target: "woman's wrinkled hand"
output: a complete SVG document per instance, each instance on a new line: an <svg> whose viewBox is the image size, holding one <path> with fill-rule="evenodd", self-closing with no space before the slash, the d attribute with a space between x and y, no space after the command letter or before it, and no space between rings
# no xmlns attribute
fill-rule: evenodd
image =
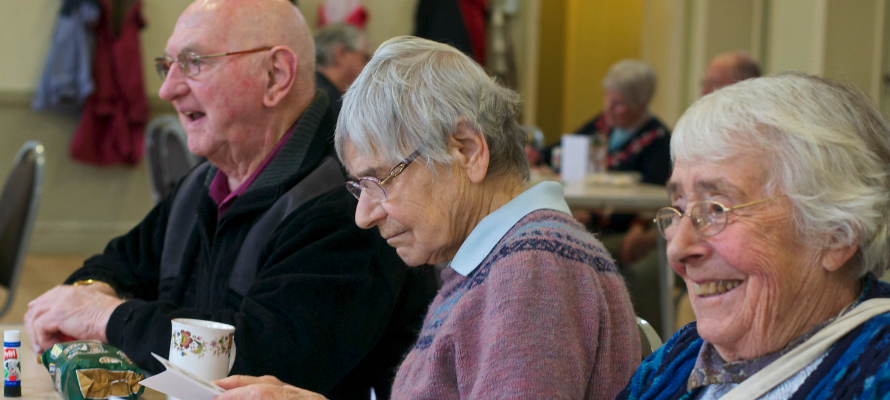
<svg viewBox="0 0 890 400"><path fill-rule="evenodd" d="M327 400L324 396L313 392L301 389L284 383L272 376L252 377L253 376L236 375L213 382L227 391L225 393L214 398L217 400L259 400L263 399L276 400Z"/></svg>

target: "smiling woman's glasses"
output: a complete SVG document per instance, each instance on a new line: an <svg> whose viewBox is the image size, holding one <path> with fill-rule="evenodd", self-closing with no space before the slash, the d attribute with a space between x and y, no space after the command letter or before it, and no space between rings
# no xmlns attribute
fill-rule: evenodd
<svg viewBox="0 0 890 400"><path fill-rule="evenodd" d="M174 62L178 64L183 75L187 77L192 77L196 75L200 72L200 67L203 59L245 54L253 53L263 51L271 50L272 47L268 46L249 50L208 55L198 55L193 52L184 52L179 54L175 59L169 56L155 58L154 62L158 73L162 80L165 80Z"/></svg>
<svg viewBox="0 0 890 400"><path fill-rule="evenodd" d="M693 203L685 214L679 209L675 207L664 207L658 211L654 220L661 235L667 240L671 240L676 233L682 217L688 216L691 220L696 231L701 235L707 237L717 235L727 226L729 213L736 210L773 200L782 196L776 196L732 207L728 207L716 201L701 201Z"/></svg>
<svg viewBox="0 0 890 400"><path fill-rule="evenodd" d="M347 181L346 186L350 193L358 200L363 193L368 196L373 203L377 203L385 201L387 197L387 193L384 186L401 173L421 154L419 149L410 155L403 161L395 166L384 180L380 180L375 177L363 177L355 181Z"/></svg>

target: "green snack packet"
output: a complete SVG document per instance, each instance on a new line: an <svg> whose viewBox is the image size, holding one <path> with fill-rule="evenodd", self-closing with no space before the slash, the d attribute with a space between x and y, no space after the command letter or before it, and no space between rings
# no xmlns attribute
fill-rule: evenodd
<svg viewBox="0 0 890 400"><path fill-rule="evenodd" d="M135 400L143 393L144 387L138 383L145 377L142 371L121 351L115 347L96 341L69 341L71 342L58 343L38 357L38 362L42 363L50 373L56 389L65 399L72 400L103 399L113 396Z"/></svg>

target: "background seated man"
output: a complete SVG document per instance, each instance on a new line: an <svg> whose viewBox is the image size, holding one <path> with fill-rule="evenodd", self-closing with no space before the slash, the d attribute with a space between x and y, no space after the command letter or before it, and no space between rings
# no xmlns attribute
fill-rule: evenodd
<svg viewBox="0 0 890 400"><path fill-rule="evenodd" d="M368 47L367 38L364 32L356 27L342 22L338 22L327 25L316 33L315 38L316 64L316 73L315 78L318 89L323 90L329 95L329 107L334 113L335 119L339 114L342 103L341 97L358 76L370 58Z"/></svg>
<svg viewBox="0 0 890 400"><path fill-rule="evenodd" d="M761 69L756 61L745 51L737 50L723 53L713 58L706 69L706 76L702 84L702 96L706 95L720 88L731 85L737 82L761 76Z"/></svg>
<svg viewBox="0 0 890 400"><path fill-rule="evenodd" d="M159 97L172 102L187 133L190 151L210 161L197 167L130 232L111 241L102 254L90 258L65 283L93 279L93 285L60 285L30 303L24 326L37 349L47 349L63 337L100 340L119 347L140 366L154 374L164 369L149 354L168 355L172 318L187 317L234 324L237 353L232 374L274 374L284 381L338 398L367 398L370 386L391 378L393 369L413 340L431 296L423 272L408 272L405 265L380 237L351 223L357 202L345 188L340 165L333 158L332 139L335 121L327 111L328 97L314 87L314 43L302 15L287 0L199 0L189 6L179 19L157 68L164 80ZM390 383L379 383L385 394Z"/></svg>

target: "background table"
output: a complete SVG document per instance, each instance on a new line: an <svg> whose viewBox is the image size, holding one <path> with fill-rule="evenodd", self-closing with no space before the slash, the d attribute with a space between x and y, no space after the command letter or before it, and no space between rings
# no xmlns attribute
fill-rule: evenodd
<svg viewBox="0 0 890 400"><path fill-rule="evenodd" d="M19 353L19 359L22 372L22 399L45 399L58 400L63 397L55 390L51 377L48 372L42 364L38 364L36 355L33 351L29 339L25 333L24 328L22 324L0 324L0 330L20 330L21 334L21 347ZM166 400L166 396L153 390L146 388L140 399L155 400Z"/></svg>
<svg viewBox="0 0 890 400"><path fill-rule="evenodd" d="M594 185L582 181L564 183L564 196L569 207L573 209L602 209L608 212L618 211L627 212L654 212L663 207L671 205L670 199L664 186L645 184L622 186ZM675 274L668 264L666 256L666 242L659 234L657 245L659 271L658 275L660 307L663 322L661 335L664 342L674 333L675 317L675 309L673 295L673 290L675 282Z"/></svg>
<svg viewBox="0 0 890 400"><path fill-rule="evenodd" d="M566 201L571 208L586 209L608 209L616 211L628 211L632 212L649 211L656 211L661 208L672 205L664 186L648 184L642 184L622 186L594 185L579 181L564 183L564 193Z"/></svg>

